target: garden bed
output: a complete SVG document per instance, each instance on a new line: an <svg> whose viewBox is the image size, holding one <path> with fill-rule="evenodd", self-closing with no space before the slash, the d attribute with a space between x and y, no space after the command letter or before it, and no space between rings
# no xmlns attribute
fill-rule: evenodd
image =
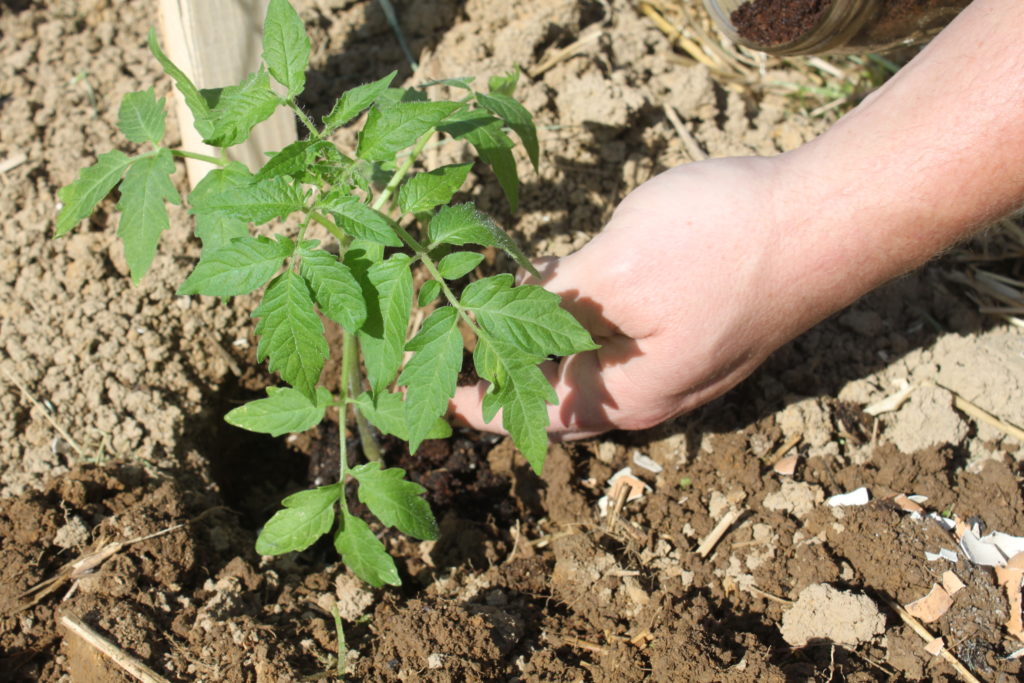
<svg viewBox="0 0 1024 683"><path fill-rule="evenodd" d="M345 571L328 545L269 560L254 554L254 536L284 494L330 480L329 435L316 432L273 440L223 425L222 415L271 381L256 364L249 310L171 294L199 253L185 210L176 209L151 273L134 289L105 208L70 239L51 242L57 188L111 144L121 95L157 83L158 96L171 90L144 46L153 8L143 0L6 3L0 9L0 479L0 673L14 680L130 680L59 621L72 614L171 681L291 681L332 671L337 645L331 606L338 603L346 633L352 680L410 681L953 680L958 676L947 659L932 655L889 603L911 604L951 569L966 584L943 617L927 625L962 665L986 682L1021 676L1020 661L1004 658L1023 644L1006 634L1010 606L991 569L925 557L957 543L938 522L906 512L888 499L898 494L926 495L925 509L980 522L986 529L1024 536L1021 442L968 412L974 405L1016 426L1024 422L1024 333L982 315L948 276L964 266L949 258L890 284L786 346L740 387L702 410L652 430L554 446L538 479L506 440L467 431L425 445L416 458L387 443L384 456L424 486L442 531L436 543L384 535L405 582L401 589L369 590ZM314 41L307 109L322 116L338 91L397 70L408 83L471 74L485 76L523 66L520 96L539 122L542 159L539 174L523 158L521 213L509 216L499 189L482 169L473 199L519 236L530 254L564 255L588 241L626 193L660 170L694 160L693 143L710 156L779 153L814 137L830 124L771 87L726 86L673 50L663 30L625 1L522 3L465 2L397 3L401 23L422 65L413 76L376 1L305 0L297 4ZM650 487L640 498L600 514L609 478L626 465ZM871 417L864 409L901 389L903 379L915 389L897 409ZM825 499L864 486L873 500L865 506L833 508ZM805 82L806 70L772 63L762 82ZM797 454L794 474L778 474L776 462ZM94 558L95 571L73 573L70 562ZM666 116L667 104L693 139L684 139ZM638 452L662 467L660 474L634 464ZM710 549L707 539L730 516L734 520Z"/></svg>

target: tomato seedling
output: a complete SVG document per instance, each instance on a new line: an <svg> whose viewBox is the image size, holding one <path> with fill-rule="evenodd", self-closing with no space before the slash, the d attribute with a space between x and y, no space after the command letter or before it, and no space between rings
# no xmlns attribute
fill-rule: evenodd
<svg viewBox="0 0 1024 683"><path fill-rule="evenodd" d="M280 106L294 111L308 135L272 155L256 174L238 163L165 146L165 102L150 89L123 97L117 126L141 152L108 151L57 194L63 205L56 219L56 237L75 229L115 187L120 191L118 232L133 281L138 282L151 266L161 234L170 227L166 203L182 202L171 179L177 157L198 157L217 164L187 198L202 247L200 258L178 293L228 298L263 290L255 311L258 356L287 386L267 388L267 396L230 411L225 420L238 427L275 436L314 428L331 408L340 409L342 423L349 410L381 431L407 441L413 454L425 439L448 437L450 428L444 419L463 361L463 327L477 337L471 360L478 375L491 383L482 406L489 421L501 410L504 425L533 469L539 473L547 452L547 405L558 399L537 365L546 359L596 348L588 333L560 305L559 297L537 286L515 286L511 273L479 278L455 292L451 284L466 277L484 258L474 247L500 247L525 269L534 270L514 241L474 205L450 203L470 172L473 162L421 169L421 152L436 135L465 141L492 170L514 211L520 185L508 130L517 136L536 167L539 147L531 115L512 96L519 72L489 79L487 92L475 90L472 77L440 82L465 95L456 101L430 101L425 86L407 89L391 87L395 73L345 92L317 126L296 103L304 88L311 46L302 21L287 0L271 0L264 25L262 67L235 86L201 90L165 56L151 30L148 45L189 106L203 141L221 149L240 143ZM401 583L394 562L367 523L349 512L345 483L354 480L358 497L381 523L420 539L435 539L438 527L420 486L406 479L405 471L374 460L349 468L343 428L339 444L340 481L288 496L257 537L256 551L267 556L303 550L328 533L347 567L372 586ZM356 148L348 155L330 141L331 132L362 119ZM331 353L340 354L338 388L334 394L321 384L324 365ZM328 348L323 318L343 329L341 349ZM415 304L429 312L411 340L406 337ZM313 225L323 228L329 240L310 239L307 233ZM414 288L413 267L425 268L426 280Z"/></svg>

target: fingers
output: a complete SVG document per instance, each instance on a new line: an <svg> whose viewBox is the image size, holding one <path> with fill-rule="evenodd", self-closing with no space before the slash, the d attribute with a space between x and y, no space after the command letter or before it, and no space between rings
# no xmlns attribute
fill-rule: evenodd
<svg viewBox="0 0 1024 683"><path fill-rule="evenodd" d="M598 351L590 351L565 358L558 362L547 362L540 367L559 398L557 405L548 405L549 433L556 440L569 440L588 437L613 429L617 426L609 416L615 407L615 399L605 385L601 370L601 361ZM489 385L486 381L474 385L458 387L450 405L450 413L457 423L484 431L502 434L508 434L502 425L502 415L500 411L490 423L483 421L482 402Z"/></svg>

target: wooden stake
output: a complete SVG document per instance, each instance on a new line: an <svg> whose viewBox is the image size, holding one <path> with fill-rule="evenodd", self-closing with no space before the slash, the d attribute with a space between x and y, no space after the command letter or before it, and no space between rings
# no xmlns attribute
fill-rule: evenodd
<svg viewBox="0 0 1024 683"><path fill-rule="evenodd" d="M262 24L269 0L158 0L165 51L170 59L189 76L199 88L210 88L237 84L248 74L259 69L262 49ZM228 149L228 158L242 162L252 170L259 169L267 159L265 152L279 150L297 139L295 116L285 108L279 108L273 116L256 127L247 142ZM216 157L220 150L204 144L192 125L193 116L181 97L175 98L183 149ZM194 187L214 165L193 159L185 159L190 184Z"/></svg>

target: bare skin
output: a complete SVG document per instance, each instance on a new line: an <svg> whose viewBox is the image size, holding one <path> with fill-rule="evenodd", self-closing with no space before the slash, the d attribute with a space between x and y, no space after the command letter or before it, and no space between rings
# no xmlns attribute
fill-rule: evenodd
<svg viewBox="0 0 1024 683"><path fill-rule="evenodd" d="M695 408L732 388L784 343L881 284L916 267L965 236L1024 203L1024 44L1018 39L1024 20L1022 0L975 0L962 14L892 79L818 139L790 153L770 158L729 158L691 164L667 171L636 189L622 202L604 230L576 254L542 264L543 286L557 293L603 347L573 356L545 368L561 401L550 409L552 437L581 438L613 429L643 429ZM451 404L454 416L472 427L501 432L500 415L485 425L479 405L487 384L460 388Z"/></svg>

